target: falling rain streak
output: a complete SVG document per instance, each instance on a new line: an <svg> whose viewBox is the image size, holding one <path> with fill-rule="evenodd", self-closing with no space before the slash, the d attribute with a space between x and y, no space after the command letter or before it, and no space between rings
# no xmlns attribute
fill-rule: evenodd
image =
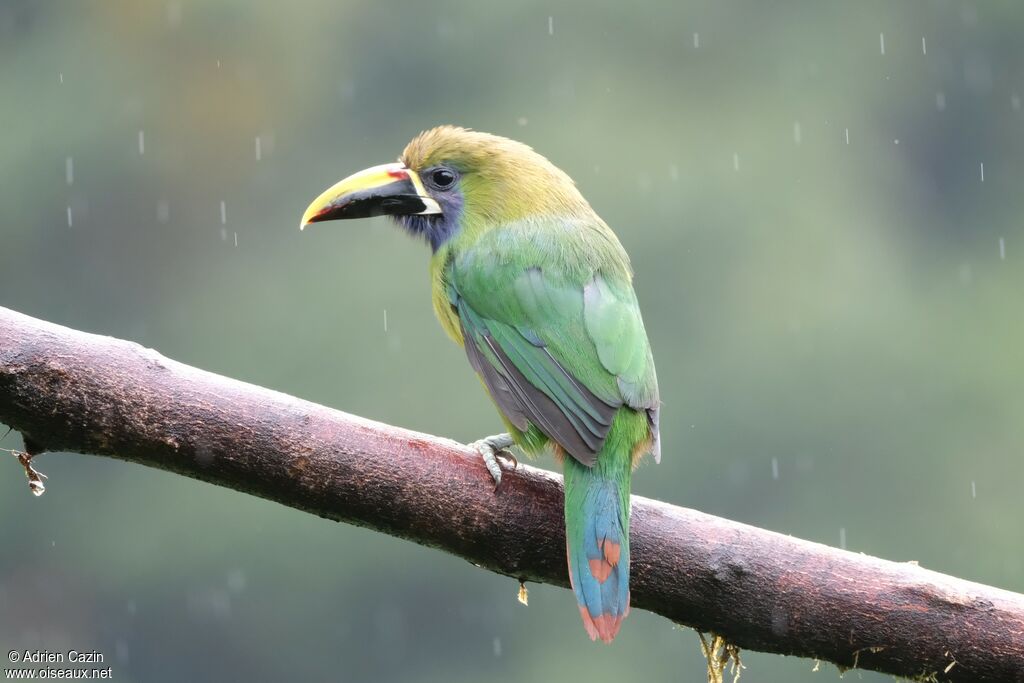
<svg viewBox="0 0 1024 683"><path fill-rule="evenodd" d="M549 35L554 35L554 20L553 16L549 16L548 19L548 31Z"/></svg>
<svg viewBox="0 0 1024 683"><path fill-rule="evenodd" d="M694 34L693 32L693 45L695 49L699 49L700 46L700 42L699 33L695 32Z"/></svg>
<svg viewBox="0 0 1024 683"><path fill-rule="evenodd" d="M384 332L387 333L388 331L388 319L387 308L383 309L383 314Z"/></svg>
<svg viewBox="0 0 1024 683"><path fill-rule="evenodd" d="M845 128L845 142L848 146L850 143L850 139L849 128Z"/></svg>
<svg viewBox="0 0 1024 683"><path fill-rule="evenodd" d="M946 97L944 91L938 91L936 94L936 106L937 110L942 111L946 108Z"/></svg>
<svg viewBox="0 0 1024 683"><path fill-rule="evenodd" d="M880 33L879 35L880 51L881 55L885 55L885 44L884 33Z"/></svg>
<svg viewBox="0 0 1024 683"><path fill-rule="evenodd" d="M845 550L847 545L846 536L846 531L845 527L841 527L839 531L839 540L840 548Z"/></svg>
<svg viewBox="0 0 1024 683"><path fill-rule="evenodd" d="M773 457L771 461L772 476L773 480L779 480L779 465L777 457Z"/></svg>
<svg viewBox="0 0 1024 683"><path fill-rule="evenodd" d="M922 54L927 55L926 39L924 36L921 40Z"/></svg>
<svg viewBox="0 0 1024 683"><path fill-rule="evenodd" d="M980 161L980 182L984 183L985 179L984 163Z"/></svg>
<svg viewBox="0 0 1024 683"><path fill-rule="evenodd" d="M971 483L971 495L972 499L976 499L976 482L972 480Z"/></svg>
<svg viewBox="0 0 1024 683"><path fill-rule="evenodd" d="M740 161L738 152L733 154L733 164L734 170L738 172L740 169Z"/></svg>
<svg viewBox="0 0 1024 683"><path fill-rule="evenodd" d="M145 151L145 134L143 130L138 130L138 150L140 155L144 155Z"/></svg>
<svg viewBox="0 0 1024 683"><path fill-rule="evenodd" d="M802 140L802 132L801 125L799 121L795 121L793 125L793 137L794 141L797 145L801 144Z"/></svg>
<svg viewBox="0 0 1024 683"><path fill-rule="evenodd" d="M999 239L999 254L1001 260L1005 260L1006 253L1005 248L1005 240L1002 236Z"/></svg>
<svg viewBox="0 0 1024 683"><path fill-rule="evenodd" d="M67 206L66 212L67 220L67 224L69 228L73 226L72 214L72 210L71 206Z"/></svg>
<svg viewBox="0 0 1024 683"><path fill-rule="evenodd" d="M220 202L220 221L222 225L226 223L227 216L226 209L226 203L223 199Z"/></svg>
<svg viewBox="0 0 1024 683"><path fill-rule="evenodd" d="M261 140L260 136L255 136L255 157L256 161L260 161L262 157L262 147Z"/></svg>
<svg viewBox="0 0 1024 683"><path fill-rule="evenodd" d="M74 181L74 165L73 158L69 156L70 157L66 157L65 164L65 169L66 185L71 186Z"/></svg>

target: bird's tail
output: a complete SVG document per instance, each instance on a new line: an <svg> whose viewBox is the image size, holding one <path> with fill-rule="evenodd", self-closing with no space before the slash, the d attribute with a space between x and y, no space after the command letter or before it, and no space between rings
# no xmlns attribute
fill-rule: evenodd
<svg viewBox="0 0 1024 683"><path fill-rule="evenodd" d="M568 455L564 459L567 552L570 578L578 603L584 626L592 640L599 638L608 644L613 640L629 610L629 570L630 566L629 537L630 484L634 444L623 438L621 420L616 420L594 467L587 467Z"/></svg>

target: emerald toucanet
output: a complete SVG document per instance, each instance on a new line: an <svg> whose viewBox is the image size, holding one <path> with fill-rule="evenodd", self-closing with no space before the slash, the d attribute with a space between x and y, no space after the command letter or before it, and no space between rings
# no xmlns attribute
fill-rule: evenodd
<svg viewBox="0 0 1024 683"><path fill-rule="evenodd" d="M645 452L659 459L659 396L652 356L634 290L629 259L614 233L594 211L566 174L526 145L509 139L446 125L424 132L408 144L397 163L383 164L349 176L321 194L306 210L301 226L338 219L390 215L411 234L424 237L434 251L430 268L434 310L446 332L460 345L499 410L509 433L475 442L497 484L502 473L495 457L514 443L532 455L548 444L564 466L568 571L587 634L610 643L629 609L629 503L631 470Z"/></svg>

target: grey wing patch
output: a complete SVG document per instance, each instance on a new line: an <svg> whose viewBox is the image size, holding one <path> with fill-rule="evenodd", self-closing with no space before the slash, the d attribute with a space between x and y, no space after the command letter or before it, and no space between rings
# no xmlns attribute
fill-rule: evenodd
<svg viewBox="0 0 1024 683"><path fill-rule="evenodd" d="M464 325L461 326L464 339L464 347L471 366L483 380L487 388L503 415L516 427L522 431L526 431L529 427L529 422L525 413L522 408L522 403L513 388L503 375L494 368L488 360L483 357L474 337L469 334Z"/></svg>
<svg viewBox="0 0 1024 683"><path fill-rule="evenodd" d="M585 417L571 407L560 405L543 390L534 385L521 371L488 331L475 332L467 329L465 320L460 318L466 352L471 364L481 377L501 411L512 424L525 432L531 423L550 439L558 444L575 459L588 467L593 466L603 445L618 406L608 405L579 383L544 349L538 349L550 359L581 394L591 412L597 415Z"/></svg>
<svg viewBox="0 0 1024 683"><path fill-rule="evenodd" d="M651 431L653 437L650 452L656 463L660 464L661 458L660 423L660 405L656 407L646 409L649 425L650 423Z"/></svg>

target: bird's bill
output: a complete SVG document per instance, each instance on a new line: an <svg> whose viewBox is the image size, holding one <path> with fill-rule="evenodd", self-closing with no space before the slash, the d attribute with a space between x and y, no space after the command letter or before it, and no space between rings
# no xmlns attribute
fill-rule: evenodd
<svg viewBox="0 0 1024 683"><path fill-rule="evenodd" d="M401 163L391 163L372 167L356 173L342 180L325 191L310 204L302 218L300 230L313 223L340 219L361 218L383 215L413 215L442 213L440 206L426 191L418 174Z"/></svg>

